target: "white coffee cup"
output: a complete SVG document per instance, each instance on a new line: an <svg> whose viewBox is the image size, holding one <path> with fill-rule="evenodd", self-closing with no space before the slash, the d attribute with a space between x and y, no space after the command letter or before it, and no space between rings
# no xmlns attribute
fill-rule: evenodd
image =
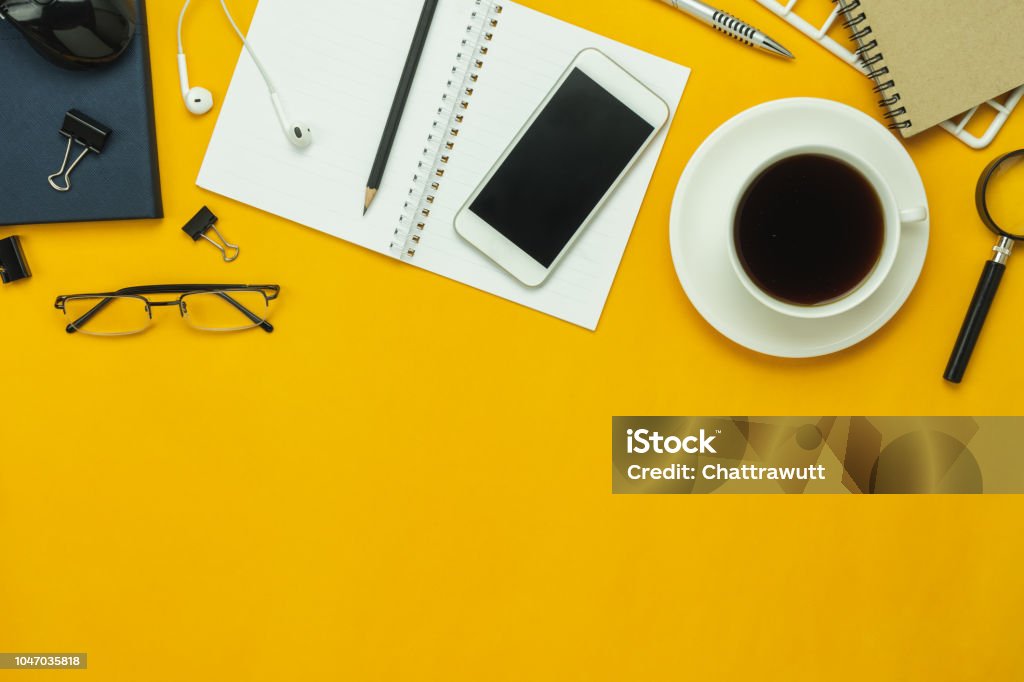
<svg viewBox="0 0 1024 682"><path fill-rule="evenodd" d="M896 260L902 229L927 221L928 207L920 206L901 209L891 189L876 169L869 163L843 149L818 145L807 145L790 148L765 160L746 177L732 207L728 251L730 260L737 277L754 298L767 307L786 315L799 318L824 318L847 312L866 301L880 286L889 274ZM883 212L883 241L880 256L870 273L855 287L840 297L820 304L800 305L782 301L759 287L750 277L742 266L735 242L734 231L741 202L751 184L768 168L783 159L805 155L815 155L829 157L844 163L858 172L871 186L878 198Z"/></svg>

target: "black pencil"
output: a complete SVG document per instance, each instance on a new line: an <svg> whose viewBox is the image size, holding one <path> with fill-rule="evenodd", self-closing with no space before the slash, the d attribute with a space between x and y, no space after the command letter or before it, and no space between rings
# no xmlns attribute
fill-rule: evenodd
<svg viewBox="0 0 1024 682"><path fill-rule="evenodd" d="M380 185L390 154L423 51L438 2L438 0L425 0L424 4L395 96L383 133L371 171L366 190L364 205L364 216L375 197Z"/></svg>

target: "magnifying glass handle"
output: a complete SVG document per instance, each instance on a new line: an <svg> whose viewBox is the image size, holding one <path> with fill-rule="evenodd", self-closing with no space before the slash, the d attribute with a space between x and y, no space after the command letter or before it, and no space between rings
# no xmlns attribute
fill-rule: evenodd
<svg viewBox="0 0 1024 682"><path fill-rule="evenodd" d="M944 374L944 379L952 383L961 382L995 296L1006 268L1005 263L990 259L986 263Z"/></svg>

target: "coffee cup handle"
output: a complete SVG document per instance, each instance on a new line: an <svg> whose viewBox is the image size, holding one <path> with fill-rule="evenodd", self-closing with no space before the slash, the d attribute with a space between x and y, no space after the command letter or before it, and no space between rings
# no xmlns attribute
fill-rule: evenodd
<svg viewBox="0 0 1024 682"><path fill-rule="evenodd" d="M907 224L922 223L928 219L928 208L923 206L911 209L901 210L899 214L901 224Z"/></svg>

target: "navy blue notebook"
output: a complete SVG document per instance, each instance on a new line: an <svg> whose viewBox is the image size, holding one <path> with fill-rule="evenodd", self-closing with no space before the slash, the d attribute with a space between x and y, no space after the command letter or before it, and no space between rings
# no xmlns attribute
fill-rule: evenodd
<svg viewBox="0 0 1024 682"><path fill-rule="evenodd" d="M35 52L17 30L0 19L0 225L132 219L162 217L162 209L144 0L137 0L139 26L132 43L123 56L107 68L85 71L69 71L54 65ZM60 193L51 188L46 177L60 169L68 140L59 133L67 110L76 109L113 130L101 155L88 154L71 176L72 191ZM72 149L72 161L81 148Z"/></svg>

